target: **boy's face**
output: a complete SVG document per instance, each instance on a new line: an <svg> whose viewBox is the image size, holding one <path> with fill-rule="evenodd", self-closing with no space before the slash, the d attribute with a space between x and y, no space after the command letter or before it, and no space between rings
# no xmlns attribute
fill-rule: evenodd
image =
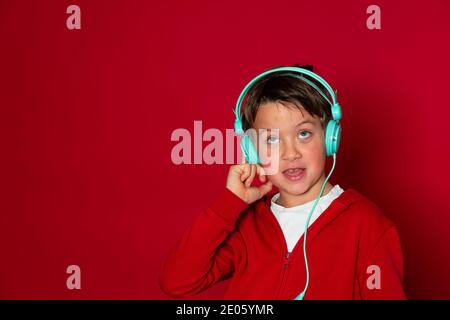
<svg viewBox="0 0 450 320"><path fill-rule="evenodd" d="M270 102L261 106L258 110L253 127L256 129L261 160L263 164L270 163L270 167L277 167L276 173L268 176L269 180L283 193L293 196L306 194L311 188L317 189L317 185L323 183L326 158L324 143L324 130L321 124L320 118L311 116L306 110L286 103L284 105L278 102ZM278 147L278 156L271 158L271 151ZM274 132L269 129L279 129Z"/></svg>

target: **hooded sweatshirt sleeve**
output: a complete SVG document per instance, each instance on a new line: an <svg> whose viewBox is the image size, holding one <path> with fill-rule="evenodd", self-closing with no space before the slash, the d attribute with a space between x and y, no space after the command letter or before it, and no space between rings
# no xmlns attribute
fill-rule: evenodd
<svg viewBox="0 0 450 320"><path fill-rule="evenodd" d="M388 300L393 299L397 300L406 299L403 287L403 260L401 247L399 237L396 228L392 225L384 231L375 245L369 257L363 267L360 276L360 290L362 299L375 299Z"/></svg>
<svg viewBox="0 0 450 320"><path fill-rule="evenodd" d="M215 201L202 211L193 224L185 233L168 255L161 267L159 277L159 284L164 293L172 297L177 298L198 294L218 282L227 278L232 274L234 267L234 260L245 250L240 233L235 230L236 220L249 205L228 189L225 188Z"/></svg>

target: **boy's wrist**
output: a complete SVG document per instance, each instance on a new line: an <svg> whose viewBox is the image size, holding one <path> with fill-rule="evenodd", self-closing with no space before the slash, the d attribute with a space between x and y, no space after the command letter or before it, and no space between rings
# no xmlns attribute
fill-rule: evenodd
<svg viewBox="0 0 450 320"><path fill-rule="evenodd" d="M247 203L227 188L224 188L218 197L210 204L209 209L219 215L222 219L228 223L230 228L233 229L236 221L242 212L250 206Z"/></svg>

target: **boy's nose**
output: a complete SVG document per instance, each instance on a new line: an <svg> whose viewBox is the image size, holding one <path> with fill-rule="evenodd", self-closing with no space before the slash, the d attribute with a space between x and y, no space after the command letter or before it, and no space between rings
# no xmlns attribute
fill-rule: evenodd
<svg viewBox="0 0 450 320"><path fill-rule="evenodd" d="M281 153L283 161L284 160L291 161L299 159L302 156L300 151L294 143L286 143L286 144Z"/></svg>

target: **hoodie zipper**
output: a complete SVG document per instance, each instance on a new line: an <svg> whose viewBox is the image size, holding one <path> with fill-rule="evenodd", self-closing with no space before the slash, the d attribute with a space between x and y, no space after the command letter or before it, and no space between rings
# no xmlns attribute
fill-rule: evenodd
<svg viewBox="0 0 450 320"><path fill-rule="evenodd" d="M279 298L282 294L282 290L284 289L286 281L289 264L293 254L297 251L303 249L304 234L301 236L290 252L288 250L287 244L286 244L283 232L278 222L275 217L276 216L271 215L271 219L273 220L275 224L279 234L284 243L285 251L283 258L283 262L281 274L281 280L277 292L276 297ZM312 231L308 228L309 234Z"/></svg>
<svg viewBox="0 0 450 320"><path fill-rule="evenodd" d="M282 272L281 278L280 285L277 292L277 297L279 297L280 296L283 289L284 289L287 276L288 268L290 260L291 252L287 251L285 254L283 259Z"/></svg>
<svg viewBox="0 0 450 320"><path fill-rule="evenodd" d="M275 297L277 298L281 297L282 289L284 289L287 276L288 267L293 253L302 249L297 248L299 247L303 247L304 237L304 232L302 235L294 246L291 252L289 252L283 232L276 218L273 214L270 209L270 203L268 203L269 208L268 212L269 219L271 219L280 238L284 244L285 252L283 259L282 273L281 277L281 281L278 287ZM317 218L313 226L308 226L309 245L311 245L312 236L315 235L311 232L318 226L316 225L321 224L324 216L325 211L327 211L329 216L331 211L335 210L336 203L341 201L342 195L339 199L334 200L330 206ZM325 224L320 228L324 228L331 220ZM343 193L349 194L348 190ZM337 209L339 213L342 210ZM338 204L342 206L342 202ZM271 197L267 198L271 200Z"/></svg>
<svg viewBox="0 0 450 320"><path fill-rule="evenodd" d="M284 245L285 251L283 258L282 268L281 275L281 280L279 285L277 289L275 297L278 298L280 297L283 289L284 289L287 276L288 268L291 258L293 253L299 250L298 247L302 245L300 242L303 243L303 234L294 246L291 252L289 252L283 232L278 222L273 214L269 211L269 215L273 222L278 233L280 238Z"/></svg>

